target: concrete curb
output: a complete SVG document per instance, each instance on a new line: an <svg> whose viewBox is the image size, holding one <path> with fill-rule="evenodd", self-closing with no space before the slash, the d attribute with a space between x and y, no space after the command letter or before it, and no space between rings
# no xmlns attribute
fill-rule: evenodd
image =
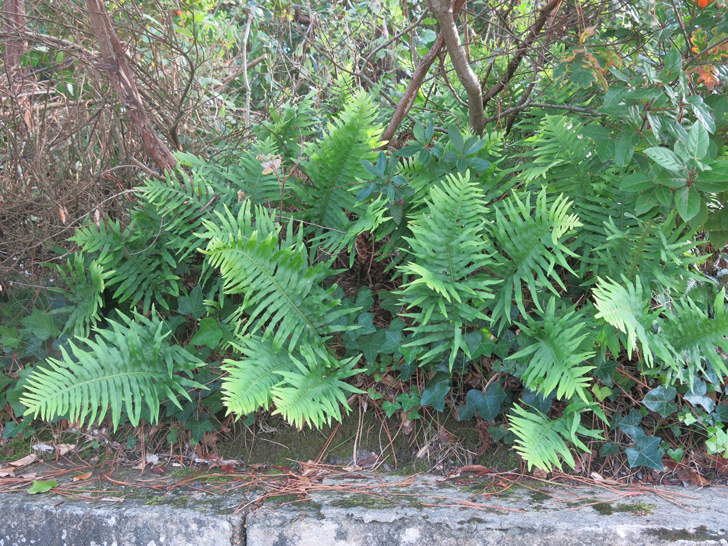
<svg viewBox="0 0 728 546"><path fill-rule="evenodd" d="M243 501L242 495L170 495L149 501L127 499L114 504L65 500L55 495L0 494L0 546L255 546L386 546L403 545L474 546L489 545L630 546L667 544L728 546L728 489L708 488L697 490L616 488L606 489L558 486L551 489L534 485L512 487L499 495L485 494L474 485L464 489L430 476L417 476L413 484L400 478L378 476L368 480L326 479L308 502L270 501L246 514L234 515L235 508Z"/></svg>

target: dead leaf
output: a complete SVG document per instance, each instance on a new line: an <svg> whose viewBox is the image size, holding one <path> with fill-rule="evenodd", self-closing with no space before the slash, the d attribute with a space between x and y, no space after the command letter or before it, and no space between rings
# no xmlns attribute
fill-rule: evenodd
<svg viewBox="0 0 728 546"><path fill-rule="evenodd" d="M13 470L10 468L6 467L4 468L0 468L0 478L9 477L15 477L14 474Z"/></svg>
<svg viewBox="0 0 728 546"><path fill-rule="evenodd" d="M59 456L63 456L70 452L75 450L76 446L73 444L57 444L55 447L56 451Z"/></svg>
<svg viewBox="0 0 728 546"><path fill-rule="evenodd" d="M49 452L55 451L54 450L53 446L45 443L39 443L31 446L32 449L36 451Z"/></svg>
<svg viewBox="0 0 728 546"><path fill-rule="evenodd" d="M691 485L700 487L709 486L710 482L704 478L697 472L690 468L684 467L678 470L678 478L682 481L690 484Z"/></svg>
<svg viewBox="0 0 728 546"><path fill-rule="evenodd" d="M235 472L236 470L235 466L231 465L221 465L220 467L221 471L226 472Z"/></svg>
<svg viewBox="0 0 728 546"><path fill-rule="evenodd" d="M414 428L414 424L407 416L407 412L401 411L400 410L399 415L402 425L402 431L404 435L408 435L412 432Z"/></svg>
<svg viewBox="0 0 728 546"><path fill-rule="evenodd" d="M548 472L542 469L538 468L535 468L533 472L533 476L539 479L547 479L548 477Z"/></svg>
<svg viewBox="0 0 728 546"><path fill-rule="evenodd" d="M492 471L489 468L482 465L466 465L461 468L460 471L463 472L489 473Z"/></svg>
<svg viewBox="0 0 728 546"><path fill-rule="evenodd" d="M10 462L9 464L16 467L19 467L27 465L37 461L37 457L33 454L31 454L27 456L15 461Z"/></svg>
<svg viewBox="0 0 728 546"><path fill-rule="evenodd" d="M88 471L77 475L73 477L73 481L75 482L89 479L92 475L92 471Z"/></svg>
<svg viewBox="0 0 728 546"><path fill-rule="evenodd" d="M620 482L617 481L612 479L603 477L603 476L596 472L592 472L590 475L591 478L598 482L602 484L609 485L620 485Z"/></svg>
<svg viewBox="0 0 728 546"><path fill-rule="evenodd" d="M3 453L5 457L11 457L14 455L15 451L15 449L13 448L8 448Z"/></svg>
<svg viewBox="0 0 728 546"><path fill-rule="evenodd" d="M37 473L33 472L35 473L29 473L20 475L19 477L23 479L30 480L35 480L37 476Z"/></svg>
<svg viewBox="0 0 728 546"><path fill-rule="evenodd" d="M165 466L155 466L150 470L154 473L160 475L164 475L168 472Z"/></svg>

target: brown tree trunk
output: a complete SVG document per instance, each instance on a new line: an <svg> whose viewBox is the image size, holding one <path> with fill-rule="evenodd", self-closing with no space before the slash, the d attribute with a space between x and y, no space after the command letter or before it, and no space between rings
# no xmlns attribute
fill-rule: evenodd
<svg viewBox="0 0 728 546"><path fill-rule="evenodd" d="M392 139L398 127L411 108L418 91L429 69L436 58L445 42L441 32L428 52L421 60L416 69L405 91L396 108L391 121L381 137L381 141L388 142ZM465 2L465 0L455 0L454 4L452 8L453 17L457 17L460 10Z"/></svg>
<svg viewBox="0 0 728 546"><path fill-rule="evenodd" d="M482 135L485 125L485 119L481 86L466 57L456 26L452 0L428 0L431 10L440 24L440 31L445 43L456 73L468 96L469 122L473 132L477 135Z"/></svg>
<svg viewBox="0 0 728 546"><path fill-rule="evenodd" d="M163 142L154 129L145 110L142 100L135 82L133 73L129 66L123 49L103 4L103 0L86 0L90 25L97 39L104 63L96 64L96 68L106 69L113 86L121 104L125 108L127 115L136 129L142 141L144 149L162 171L171 170L175 167L176 161L167 145Z"/></svg>
<svg viewBox="0 0 728 546"><path fill-rule="evenodd" d="M5 0L3 8L5 19L5 31L12 37L8 37L5 44L6 48L6 56L5 63L8 74L15 76L20 64L20 61L27 47L27 41L21 37L26 30L25 0Z"/></svg>

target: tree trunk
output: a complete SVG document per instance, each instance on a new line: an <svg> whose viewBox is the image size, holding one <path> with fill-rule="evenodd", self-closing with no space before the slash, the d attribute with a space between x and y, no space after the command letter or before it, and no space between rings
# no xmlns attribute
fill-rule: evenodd
<svg viewBox="0 0 728 546"><path fill-rule="evenodd" d="M431 9L440 24L441 33L458 77L468 95L469 122L475 134L481 135L485 127L485 119L481 86L474 72L468 62L457 29L453 12L452 0L428 0Z"/></svg>
<svg viewBox="0 0 728 546"><path fill-rule="evenodd" d="M391 141L400 124L411 108L418 91L424 79L432 64L437 57L444 43L443 35L440 33L428 52L421 60L416 69L405 91L396 108L391 121L381 137L381 141L386 142ZM455 18L466 0L456 0L452 9Z"/></svg>
<svg viewBox="0 0 728 546"><path fill-rule="evenodd" d="M125 108L127 115L136 129L141 139L144 149L162 171L171 170L175 167L176 161L168 147L161 139L154 129L145 110L142 100L135 82L133 73L129 66L122 46L111 24L110 18L103 5L103 0L86 0L90 24L97 39L104 64L96 64L96 68L106 69L113 86L121 104Z"/></svg>
<svg viewBox="0 0 728 546"><path fill-rule="evenodd" d="M6 56L5 63L8 74L12 77L17 77L16 73L19 67L21 59L27 47L27 42L22 36L26 29L25 0L5 0L3 8L5 16L5 30L12 37L8 37L5 44L6 48Z"/></svg>

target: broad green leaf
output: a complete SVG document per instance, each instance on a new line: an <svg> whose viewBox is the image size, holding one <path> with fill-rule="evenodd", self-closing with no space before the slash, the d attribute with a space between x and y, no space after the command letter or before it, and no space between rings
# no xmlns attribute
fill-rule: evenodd
<svg viewBox="0 0 728 546"><path fill-rule="evenodd" d="M52 337L56 337L60 334L60 330L55 321L54 316L47 313L39 309L35 309L31 315L22 319L21 322L31 333L33 335L43 341L45 341Z"/></svg>
<svg viewBox="0 0 728 546"><path fill-rule="evenodd" d="M445 401L445 397L452 387L452 381L449 374L441 372L438 372L430 381L422 394L420 402L422 406L432 405L434 409L441 412L444 411Z"/></svg>
<svg viewBox="0 0 728 546"><path fill-rule="evenodd" d="M622 180L620 186L620 190L625 191L641 191L649 189L653 184L652 180L644 173L637 173L626 176Z"/></svg>
<svg viewBox="0 0 728 546"><path fill-rule="evenodd" d="M667 169L676 173L682 173L685 171L685 167L675 153L667 148L657 147L652 147L644 150L645 154L662 167Z"/></svg>
<svg viewBox="0 0 728 546"><path fill-rule="evenodd" d="M207 318L200 321L198 331L193 337L190 342L193 345L205 345L213 349L217 347L223 338L223 331L215 318Z"/></svg>
<svg viewBox="0 0 728 546"><path fill-rule="evenodd" d="M60 484L55 480L42 481L34 480L30 488L27 490L28 494L44 493L49 491Z"/></svg>
<svg viewBox="0 0 728 546"><path fill-rule="evenodd" d="M664 450L659 448L661 441L660 437L649 436L645 436L637 442L636 446L625 450L630 468L634 468L642 466L658 470L663 470L662 457L664 454Z"/></svg>
<svg viewBox="0 0 728 546"><path fill-rule="evenodd" d="M204 299L201 287L198 285L190 292L189 296L180 296L178 299L178 312L182 315L192 315L194 320L199 320L206 311L203 301Z"/></svg>
<svg viewBox="0 0 728 546"><path fill-rule="evenodd" d="M688 221L699 213L701 205L701 200L699 192L694 187L685 187L678 189L675 193L675 202L678 212L684 221Z"/></svg>
<svg viewBox="0 0 728 546"><path fill-rule="evenodd" d="M467 394L467 408L469 412L477 412L485 421L494 422L498 414L502 412L502 404L506 398L506 395L499 383L495 382L488 386L485 393L478 389L471 389Z"/></svg>
<svg viewBox="0 0 728 546"><path fill-rule="evenodd" d="M694 159L703 159L707 154L709 143L709 135L702 123L695 122L693 125L688 134L688 138L686 145L687 150Z"/></svg>
<svg viewBox="0 0 728 546"><path fill-rule="evenodd" d="M676 389L673 387L666 387L663 385L660 386L648 392L643 399L643 404L651 410L656 412L665 418L675 413L678 409L677 404L673 401L677 393Z"/></svg>
<svg viewBox="0 0 728 546"><path fill-rule="evenodd" d="M14 328L0 326L0 345L13 348L18 348L24 337L25 333Z"/></svg>

